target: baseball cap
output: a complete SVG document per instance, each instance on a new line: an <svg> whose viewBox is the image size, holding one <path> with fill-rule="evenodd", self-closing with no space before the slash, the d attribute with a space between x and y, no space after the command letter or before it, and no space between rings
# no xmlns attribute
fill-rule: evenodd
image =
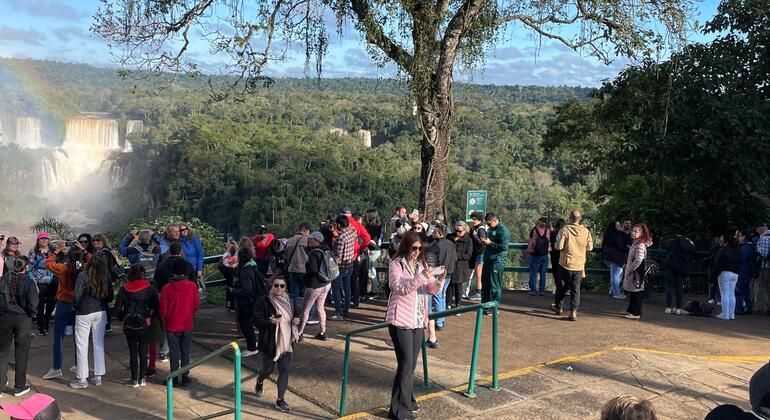
<svg viewBox="0 0 770 420"><path fill-rule="evenodd" d="M49 239L49 235L48 232L44 231L42 231L37 234L37 239Z"/></svg>
<svg viewBox="0 0 770 420"><path fill-rule="evenodd" d="M9 236L7 239L7 243L13 245L19 245L22 243L14 236Z"/></svg>
<svg viewBox="0 0 770 420"><path fill-rule="evenodd" d="M323 234L319 231L315 231L309 234L309 238L315 239L317 241L322 243L324 242L324 238Z"/></svg>
<svg viewBox="0 0 770 420"><path fill-rule="evenodd" d="M341 215L352 215L352 209L348 207L342 208Z"/></svg>

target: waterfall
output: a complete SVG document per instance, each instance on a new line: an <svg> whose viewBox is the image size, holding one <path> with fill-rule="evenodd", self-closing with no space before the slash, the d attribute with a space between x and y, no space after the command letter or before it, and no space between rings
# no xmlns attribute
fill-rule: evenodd
<svg viewBox="0 0 770 420"><path fill-rule="evenodd" d="M110 159L103 162L99 169L99 177L107 180L107 183L110 189L116 189L124 187L128 183L127 174L127 168L122 165L118 160Z"/></svg>
<svg viewBox="0 0 770 420"><path fill-rule="evenodd" d="M120 150L117 120L107 119L81 118L74 118L69 120L66 126L66 133L63 148L68 150L76 147L80 147L96 149L105 149Z"/></svg>
<svg viewBox="0 0 770 420"><path fill-rule="evenodd" d="M16 137L14 143L16 143L19 147L24 148L34 149L43 147L42 143L40 119L28 117L21 117L16 119Z"/></svg>
<svg viewBox="0 0 770 420"><path fill-rule="evenodd" d="M124 153L129 153L133 152L133 148L131 142L128 138L129 135L133 133L142 133L144 129L143 122L142 120L127 120L126 125L126 137L125 144L123 150Z"/></svg>

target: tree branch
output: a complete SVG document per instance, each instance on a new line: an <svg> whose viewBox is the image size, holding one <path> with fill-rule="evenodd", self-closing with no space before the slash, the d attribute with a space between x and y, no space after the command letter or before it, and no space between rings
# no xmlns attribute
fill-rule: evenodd
<svg viewBox="0 0 770 420"><path fill-rule="evenodd" d="M451 86L453 66L462 37L471 23L481 10L487 0L466 0L449 22L443 38L441 42L439 61L437 71L437 76L438 90L444 94L449 96Z"/></svg>
<svg viewBox="0 0 770 420"><path fill-rule="evenodd" d="M365 35L366 41L380 48L389 58L406 71L410 73L414 57L401 46L385 34L383 27L375 21L371 13L369 3L365 0L351 0L351 6L361 28L360 29Z"/></svg>

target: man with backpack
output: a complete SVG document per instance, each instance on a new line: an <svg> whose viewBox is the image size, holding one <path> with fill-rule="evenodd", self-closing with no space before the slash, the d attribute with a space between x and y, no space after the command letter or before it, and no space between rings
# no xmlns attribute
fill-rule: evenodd
<svg viewBox="0 0 770 420"><path fill-rule="evenodd" d="M141 231L135 230L131 231L121 242L119 248L120 254L128 259L130 264L140 264L145 270L145 275L148 280L152 280L161 255L161 247L152 243L152 231L146 229Z"/></svg>
<svg viewBox="0 0 770 420"><path fill-rule="evenodd" d="M299 328L300 341L313 307L316 307L317 316L319 320L319 332L314 338L324 341L326 340L326 316L323 305L331 287L331 282L339 276L339 270L335 257L323 243L324 238L322 232L316 231L309 235L308 240L309 250L305 273L303 278L305 286L304 309Z"/></svg>
<svg viewBox="0 0 770 420"><path fill-rule="evenodd" d="M292 237L288 239L286 244L285 259L287 265L288 277L289 293L292 298L296 300L300 296L302 287L302 279L305 273L305 266L308 260L308 236L310 229L308 223L301 223L297 228L296 234Z"/></svg>
<svg viewBox="0 0 770 420"><path fill-rule="evenodd" d="M551 236L551 232L547 225L548 219L542 216L537 222L530 232L530 240L527 247L527 251L530 255L529 268L529 295L532 296L536 295L543 296L545 292L547 271L548 271L548 259L551 248L550 242ZM537 280L538 272L541 277L538 285Z"/></svg>

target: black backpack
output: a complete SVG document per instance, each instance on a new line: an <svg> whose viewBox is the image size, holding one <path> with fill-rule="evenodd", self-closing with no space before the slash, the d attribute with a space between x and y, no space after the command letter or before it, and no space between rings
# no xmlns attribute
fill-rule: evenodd
<svg viewBox="0 0 770 420"><path fill-rule="evenodd" d="M547 255L549 250L550 241L547 235L542 235L542 237L536 229L533 234L536 235L536 239L533 250L534 255L539 256Z"/></svg>
<svg viewBox="0 0 770 420"><path fill-rule="evenodd" d="M147 325L145 317L140 314L137 310L137 305L145 305L144 302L134 302L130 307L130 311L124 318L123 323L123 327L124 331L129 332L136 335L143 335L147 329Z"/></svg>
<svg viewBox="0 0 770 420"><path fill-rule="evenodd" d="M133 247L138 251L137 262L138 264L142 265L145 270L146 278L152 279L158 262L159 256L154 253L155 245L150 245L146 252L139 244Z"/></svg>

